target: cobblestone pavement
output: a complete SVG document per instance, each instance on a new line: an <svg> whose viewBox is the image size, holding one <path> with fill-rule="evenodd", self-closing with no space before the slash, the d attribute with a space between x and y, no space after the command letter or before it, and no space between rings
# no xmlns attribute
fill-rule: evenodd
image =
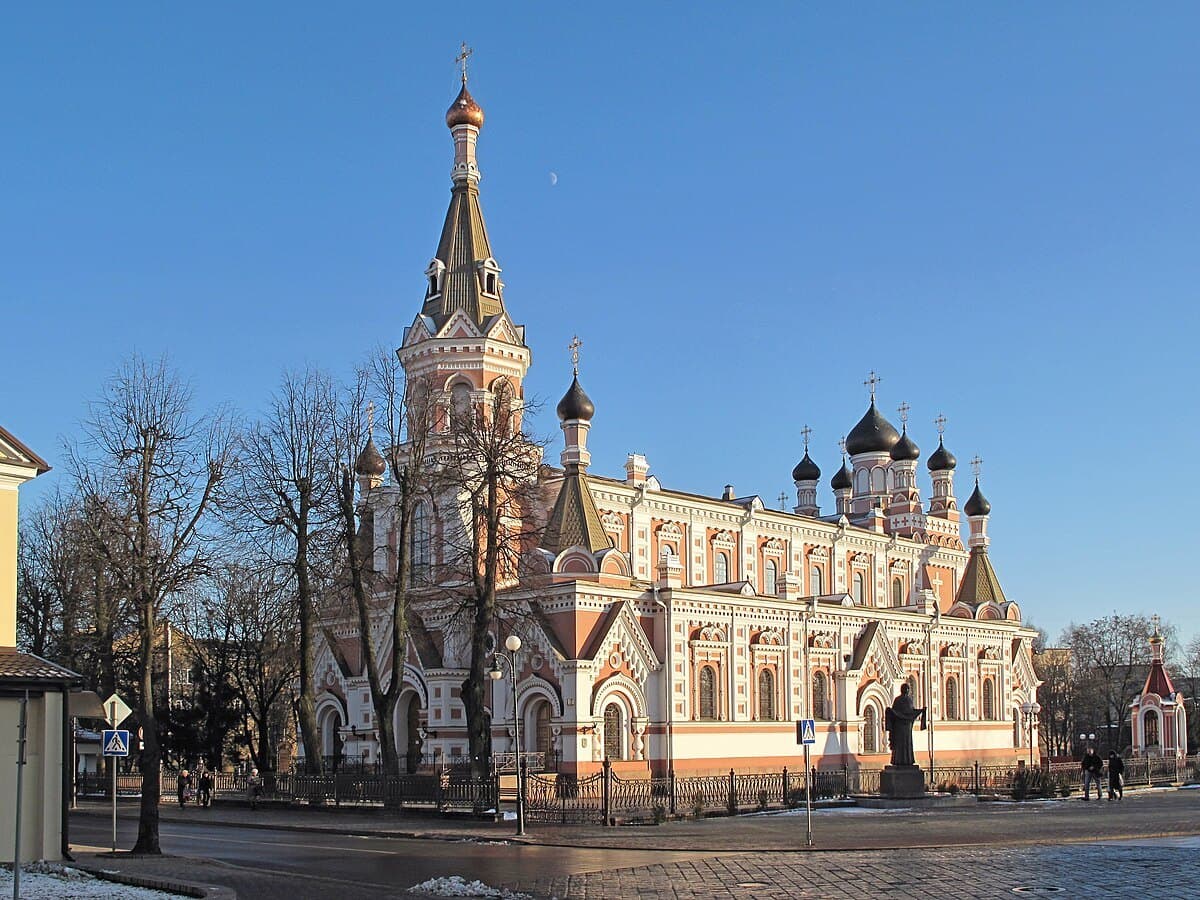
<svg viewBox="0 0 1200 900"><path fill-rule="evenodd" d="M1200 839L1162 839L1030 848L961 848L879 851L821 851L769 854L730 854L704 860L612 870L553 879L533 879L509 886L545 898L601 900L630 897L691 898L857 898L866 897L974 900L999 897L1044 896L1106 898L1137 897L1146 900L1171 900L1200 894Z"/></svg>

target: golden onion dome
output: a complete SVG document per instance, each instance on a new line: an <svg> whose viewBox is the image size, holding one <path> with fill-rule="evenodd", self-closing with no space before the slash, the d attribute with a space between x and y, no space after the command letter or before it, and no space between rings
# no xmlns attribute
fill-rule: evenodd
<svg viewBox="0 0 1200 900"><path fill-rule="evenodd" d="M447 127L451 128L465 124L481 129L484 119L484 112L468 91L466 84L464 83L460 92L447 111L446 116Z"/></svg>

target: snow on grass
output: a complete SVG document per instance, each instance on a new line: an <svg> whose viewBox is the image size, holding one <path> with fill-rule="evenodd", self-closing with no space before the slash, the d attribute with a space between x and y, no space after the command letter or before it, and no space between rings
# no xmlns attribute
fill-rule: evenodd
<svg viewBox="0 0 1200 900"><path fill-rule="evenodd" d="M530 900L529 895L489 886L477 880L467 881L459 875L433 878L409 888L409 893L418 893L446 897L492 898L492 900Z"/></svg>
<svg viewBox="0 0 1200 900"><path fill-rule="evenodd" d="M132 900L162 900L179 896L161 891L119 884L99 879L89 873L65 866L42 862L21 865L21 900ZM0 896L11 896L13 891L13 872L10 866L0 867Z"/></svg>

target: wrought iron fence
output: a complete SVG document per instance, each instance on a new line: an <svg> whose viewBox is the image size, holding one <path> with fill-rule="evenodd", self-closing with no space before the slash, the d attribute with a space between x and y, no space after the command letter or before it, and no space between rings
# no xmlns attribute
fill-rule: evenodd
<svg viewBox="0 0 1200 900"><path fill-rule="evenodd" d="M562 773L555 776L548 776L532 773L525 778L526 793L525 802L526 817L530 822L573 824L589 824L605 822L605 800L603 794L604 773L581 777Z"/></svg>

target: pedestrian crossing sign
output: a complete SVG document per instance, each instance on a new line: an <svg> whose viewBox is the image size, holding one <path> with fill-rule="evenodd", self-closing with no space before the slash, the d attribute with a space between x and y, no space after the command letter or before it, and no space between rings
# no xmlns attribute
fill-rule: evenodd
<svg viewBox="0 0 1200 900"><path fill-rule="evenodd" d="M130 732L126 730L107 729L102 731L102 755L106 757L125 757L129 755Z"/></svg>
<svg viewBox="0 0 1200 900"><path fill-rule="evenodd" d="M816 743L815 722L813 719L801 719L796 722L797 730L797 743L804 745L812 745Z"/></svg>

